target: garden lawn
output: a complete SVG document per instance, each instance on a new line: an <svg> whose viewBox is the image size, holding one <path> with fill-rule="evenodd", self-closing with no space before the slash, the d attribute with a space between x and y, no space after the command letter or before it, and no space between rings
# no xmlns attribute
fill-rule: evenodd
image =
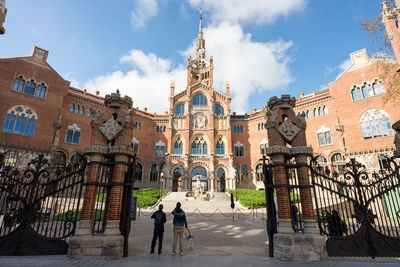
<svg viewBox="0 0 400 267"><path fill-rule="evenodd" d="M266 207L266 203L265 192L264 190L246 189L237 189L236 191L236 195L239 202L242 206L249 208L257 208ZM292 193L290 195L291 200L295 203L299 203L300 201L300 197L298 194ZM232 193L235 197L235 190L229 190L230 195ZM274 197L276 197L276 192L274 192Z"/></svg>

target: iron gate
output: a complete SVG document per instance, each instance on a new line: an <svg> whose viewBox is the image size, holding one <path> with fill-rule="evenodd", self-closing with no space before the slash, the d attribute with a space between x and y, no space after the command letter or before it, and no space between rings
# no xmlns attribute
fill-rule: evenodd
<svg viewBox="0 0 400 267"><path fill-rule="evenodd" d="M7 167L0 159L0 256L11 255L45 255L66 254L68 248L67 239L74 234L79 216L79 210L82 205L81 196L86 166L86 162L83 156L76 157L74 161L66 167L51 166L44 155L38 155L23 169Z"/></svg>
<svg viewBox="0 0 400 267"><path fill-rule="evenodd" d="M325 166L319 165L315 157L311 162L312 182L314 186L314 198L316 209L316 217L322 235L328 236L326 244L329 256L335 256L388 257L400 257L400 182L399 167L394 158L387 158L379 171L367 172L364 166L358 163L353 159L347 164L345 169L332 172Z"/></svg>
<svg viewBox="0 0 400 267"><path fill-rule="evenodd" d="M120 215L120 229L121 233L124 237L124 257L128 257L128 244L131 222L131 213L132 193L136 172L136 155L130 156L128 162L120 161L115 161L114 156L110 155L111 156L105 157L103 161L92 161L87 164L90 165L99 165L100 169L100 179L96 182L88 182L83 185L94 185L97 187L96 192L96 201L94 209L92 232L94 234L103 234L107 224L107 220L108 208L110 200L110 191L113 186L123 186L122 201ZM113 182L113 173L115 165L125 165L127 168L123 182Z"/></svg>

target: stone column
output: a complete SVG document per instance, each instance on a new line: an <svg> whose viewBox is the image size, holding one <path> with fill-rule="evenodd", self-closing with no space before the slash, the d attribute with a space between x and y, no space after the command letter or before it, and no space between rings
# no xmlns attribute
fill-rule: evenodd
<svg viewBox="0 0 400 267"><path fill-rule="evenodd" d="M208 186L210 191L213 192L215 191L215 165L214 163L215 159L215 155L212 153L211 152L210 159L210 171L209 184Z"/></svg>

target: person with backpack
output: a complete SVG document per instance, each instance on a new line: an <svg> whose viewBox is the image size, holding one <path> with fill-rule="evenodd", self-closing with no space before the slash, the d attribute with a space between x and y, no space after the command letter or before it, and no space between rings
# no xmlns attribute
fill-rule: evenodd
<svg viewBox="0 0 400 267"><path fill-rule="evenodd" d="M159 210L153 213L151 217L154 221L154 230L152 242L151 247L151 252L149 253L153 254L157 239L158 238L159 239L158 254L162 254L162 245L164 229L164 223L166 223L166 215L163 211L163 206L161 203L159 206Z"/></svg>
<svg viewBox="0 0 400 267"><path fill-rule="evenodd" d="M183 241L184 225L187 229L187 222L186 217L184 212L181 208L181 203L177 201L176 208L171 212L174 216L173 221L173 231L174 235L173 244L173 250L172 255L176 255L176 251L178 239L179 237L179 245L180 255L184 255L183 246Z"/></svg>

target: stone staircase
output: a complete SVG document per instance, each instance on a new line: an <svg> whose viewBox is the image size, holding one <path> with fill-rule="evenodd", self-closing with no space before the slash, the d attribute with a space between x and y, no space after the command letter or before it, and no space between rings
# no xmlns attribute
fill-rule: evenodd
<svg viewBox="0 0 400 267"><path fill-rule="evenodd" d="M171 192L153 207L156 209L161 202L164 206L164 211L167 213L172 211L176 206L176 202L181 202L182 208L186 213L195 211L197 209L203 213L207 213L214 212L217 208L222 212L232 212L230 205L231 204L230 195L226 193L222 192L210 192L213 198L209 201L198 201L188 200L185 196L186 192ZM246 209L237 202L235 204L235 209L245 210Z"/></svg>

